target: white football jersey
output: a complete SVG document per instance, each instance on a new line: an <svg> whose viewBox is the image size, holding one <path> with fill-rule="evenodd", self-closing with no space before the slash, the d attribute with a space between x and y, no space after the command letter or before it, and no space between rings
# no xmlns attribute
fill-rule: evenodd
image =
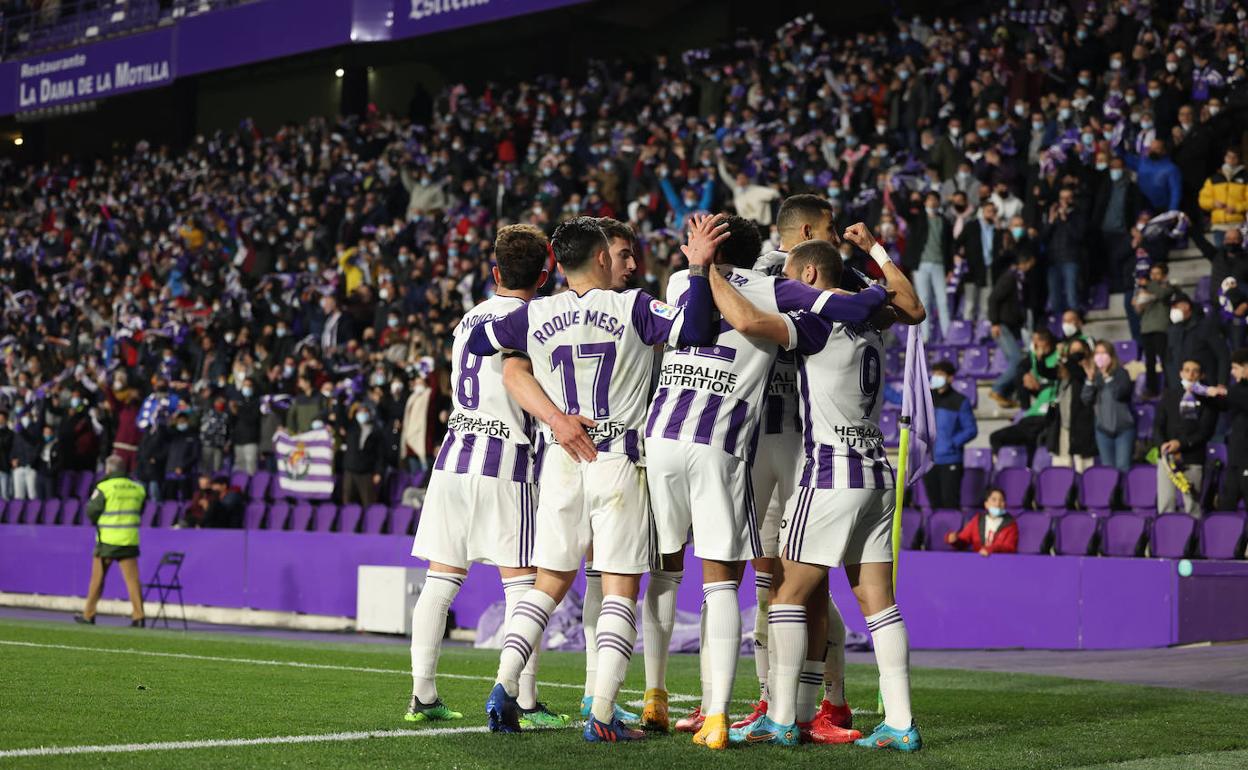
<svg viewBox="0 0 1248 770"><path fill-rule="evenodd" d="M676 345L684 319L682 309L663 302L640 290L617 292L594 288L581 296L571 291L536 299L502 319L490 322L484 328L490 343L497 350L511 349L526 352L531 358L536 379L553 402L566 414L581 414L597 422L588 432L600 452L625 454L636 463L645 457L641 437L644 426L655 344ZM549 444L555 441L547 428L542 431Z"/></svg>
<svg viewBox="0 0 1248 770"><path fill-rule="evenodd" d="M782 350L778 353L768 386L761 417L760 432L766 434L801 433L798 412L797 371L794 355L789 351ZM760 256L754 266L754 270L773 276L781 275L788 256L787 252L776 250Z"/></svg>
<svg viewBox="0 0 1248 770"><path fill-rule="evenodd" d="M767 387L778 347L773 342L747 337L719 320L719 332L713 344L700 347L668 348L664 351L656 392L646 421L646 438L661 438L715 446L732 455L749 460L763 396ZM764 312L775 314L798 309L808 309L826 300L819 291L801 284L750 270L734 268L725 277L750 302ZM688 288L688 271L679 271L669 278L667 296L669 303L679 305ZM796 345L796 332L787 314L781 316L790 327L789 349Z"/></svg>
<svg viewBox="0 0 1248 770"><path fill-rule="evenodd" d="M452 408L447 432L434 464L436 470L463 474L467 473L530 482L534 481L534 421L507 393L502 380L503 358L498 356L480 357L468 352L467 341L472 329L481 324L503 317L526 304L518 298L496 295L480 303L466 314L453 332L452 361Z"/></svg>
<svg viewBox="0 0 1248 770"><path fill-rule="evenodd" d="M799 483L801 487L851 489L890 489L894 487L894 474L886 455L879 420L883 400L882 387L883 340L880 332L866 324L829 322L812 313L790 313L798 334L798 366L803 440L806 459Z"/></svg>

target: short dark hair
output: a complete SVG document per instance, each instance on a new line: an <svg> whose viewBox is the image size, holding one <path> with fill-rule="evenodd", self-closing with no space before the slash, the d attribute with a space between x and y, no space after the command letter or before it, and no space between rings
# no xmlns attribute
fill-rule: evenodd
<svg viewBox="0 0 1248 770"><path fill-rule="evenodd" d="M831 202L819 196L811 194L798 194L786 198L781 205L777 218L777 229L782 232L788 232L807 223L814 224L826 216L834 216L834 209Z"/></svg>
<svg viewBox="0 0 1248 770"><path fill-rule="evenodd" d="M627 241L630 245L636 247L637 243L637 237L632 227L625 223L610 217L599 217L597 221L600 227L606 235L609 241L616 238Z"/></svg>
<svg viewBox="0 0 1248 770"><path fill-rule="evenodd" d="M1002 497L1006 497L1005 491L1001 488L996 486L987 488L984 494L985 501L995 493L998 493L1002 495Z"/></svg>
<svg viewBox="0 0 1248 770"><path fill-rule="evenodd" d="M1155 262L1150 265L1149 269L1158 268L1162 271L1164 275L1168 276L1169 272L1168 264L1165 262Z"/></svg>
<svg viewBox="0 0 1248 770"><path fill-rule="evenodd" d="M729 237L718 247L718 253L724 263L741 268L751 269L759 257L762 246L762 240L757 226L751 221L737 215L727 215L724 220L728 225Z"/></svg>
<svg viewBox="0 0 1248 770"><path fill-rule="evenodd" d="M537 227L527 224L513 224L500 228L495 241L494 255L503 285L507 289L523 290L532 288L538 281L549 257L549 245L545 234Z"/></svg>
<svg viewBox="0 0 1248 770"><path fill-rule="evenodd" d="M955 374L957 370L955 364L948 360L943 360L934 364L932 367L932 372L942 372L951 376Z"/></svg>
<svg viewBox="0 0 1248 770"><path fill-rule="evenodd" d="M1240 348L1232 352L1231 357L1231 364L1244 365L1248 364L1248 347L1244 348Z"/></svg>
<svg viewBox="0 0 1248 770"><path fill-rule="evenodd" d="M1033 335L1037 336L1051 346L1056 346L1056 339L1053 333L1047 327L1034 330Z"/></svg>
<svg viewBox="0 0 1248 770"><path fill-rule="evenodd" d="M557 260L565 271L575 271L583 268L597 251L608 249L609 240L595 217L580 216L561 223L556 229L551 238L551 245Z"/></svg>
<svg viewBox="0 0 1248 770"><path fill-rule="evenodd" d="M799 269L803 268L808 264L813 265L829 284L835 287L840 285L843 268L843 261L838 248L829 241L816 239L803 242L795 247L790 252L788 258L791 263Z"/></svg>

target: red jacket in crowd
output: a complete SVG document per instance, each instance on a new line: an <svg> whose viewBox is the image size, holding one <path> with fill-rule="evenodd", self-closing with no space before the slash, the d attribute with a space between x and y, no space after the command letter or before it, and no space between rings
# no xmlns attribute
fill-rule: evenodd
<svg viewBox="0 0 1248 770"><path fill-rule="evenodd" d="M1018 543L1018 526L1013 517L1006 513L1000 525L986 545L988 553L1017 553ZM977 552L985 548L985 528L987 513L980 512L967 523L957 535L953 547L960 550L967 549Z"/></svg>

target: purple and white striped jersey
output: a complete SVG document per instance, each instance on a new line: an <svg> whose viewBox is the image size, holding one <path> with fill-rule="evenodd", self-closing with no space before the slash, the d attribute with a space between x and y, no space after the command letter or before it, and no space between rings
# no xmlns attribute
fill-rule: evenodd
<svg viewBox="0 0 1248 770"><path fill-rule="evenodd" d="M749 460L762 402L776 356L776 343L748 337L722 322L716 340L709 346L665 349L656 390L646 423L645 438L660 438L715 446L734 456ZM796 332L785 311L821 307L831 296L800 283L735 267L725 277L747 299L765 313L780 313L790 328L790 349L796 342ZM670 276L666 295L670 303L679 304L688 288L688 271L680 271Z"/></svg>
<svg viewBox="0 0 1248 770"><path fill-rule="evenodd" d="M799 482L801 487L843 489L894 489L894 472L887 458L880 428L883 346L881 333L865 323L831 323L813 313L790 313L798 333L797 360L804 445L806 460Z"/></svg>
<svg viewBox="0 0 1248 770"><path fill-rule="evenodd" d="M637 463L645 456L640 434L644 426L653 357L651 346L661 343L677 345L687 318L684 309L660 301L641 290L617 292L593 288L580 296L571 291L536 299L502 319L485 324L474 337L472 350L516 350L526 352L532 360L534 375L548 397L566 414L583 414L597 423L588 433L600 452L624 454ZM699 310L709 317L709 290L704 283L702 291L707 304ZM547 444L556 443L548 427L542 428Z"/></svg>
<svg viewBox="0 0 1248 770"><path fill-rule="evenodd" d="M534 421L507 393L502 380L503 358L474 356L468 349L468 338L475 327L506 315L527 304L518 298L496 295L480 303L466 314L453 332L452 389L453 410L448 421L448 429L434 464L436 470L460 474L471 474L529 482L535 481L535 440Z"/></svg>
<svg viewBox="0 0 1248 770"><path fill-rule="evenodd" d="M790 351L780 351L772 371L762 411L760 430L765 434L801 433L798 411L796 359ZM781 275L788 256L788 252L776 250L760 256L754 266L754 270L773 276Z"/></svg>

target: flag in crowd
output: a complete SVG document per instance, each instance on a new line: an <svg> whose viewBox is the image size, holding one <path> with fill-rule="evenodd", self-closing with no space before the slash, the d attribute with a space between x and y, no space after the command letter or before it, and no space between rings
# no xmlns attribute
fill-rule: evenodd
<svg viewBox="0 0 1248 770"><path fill-rule="evenodd" d="M334 446L332 436L327 429L321 428L293 435L280 430L273 435L280 489L289 496L307 499L329 499L334 492L333 464Z"/></svg>

